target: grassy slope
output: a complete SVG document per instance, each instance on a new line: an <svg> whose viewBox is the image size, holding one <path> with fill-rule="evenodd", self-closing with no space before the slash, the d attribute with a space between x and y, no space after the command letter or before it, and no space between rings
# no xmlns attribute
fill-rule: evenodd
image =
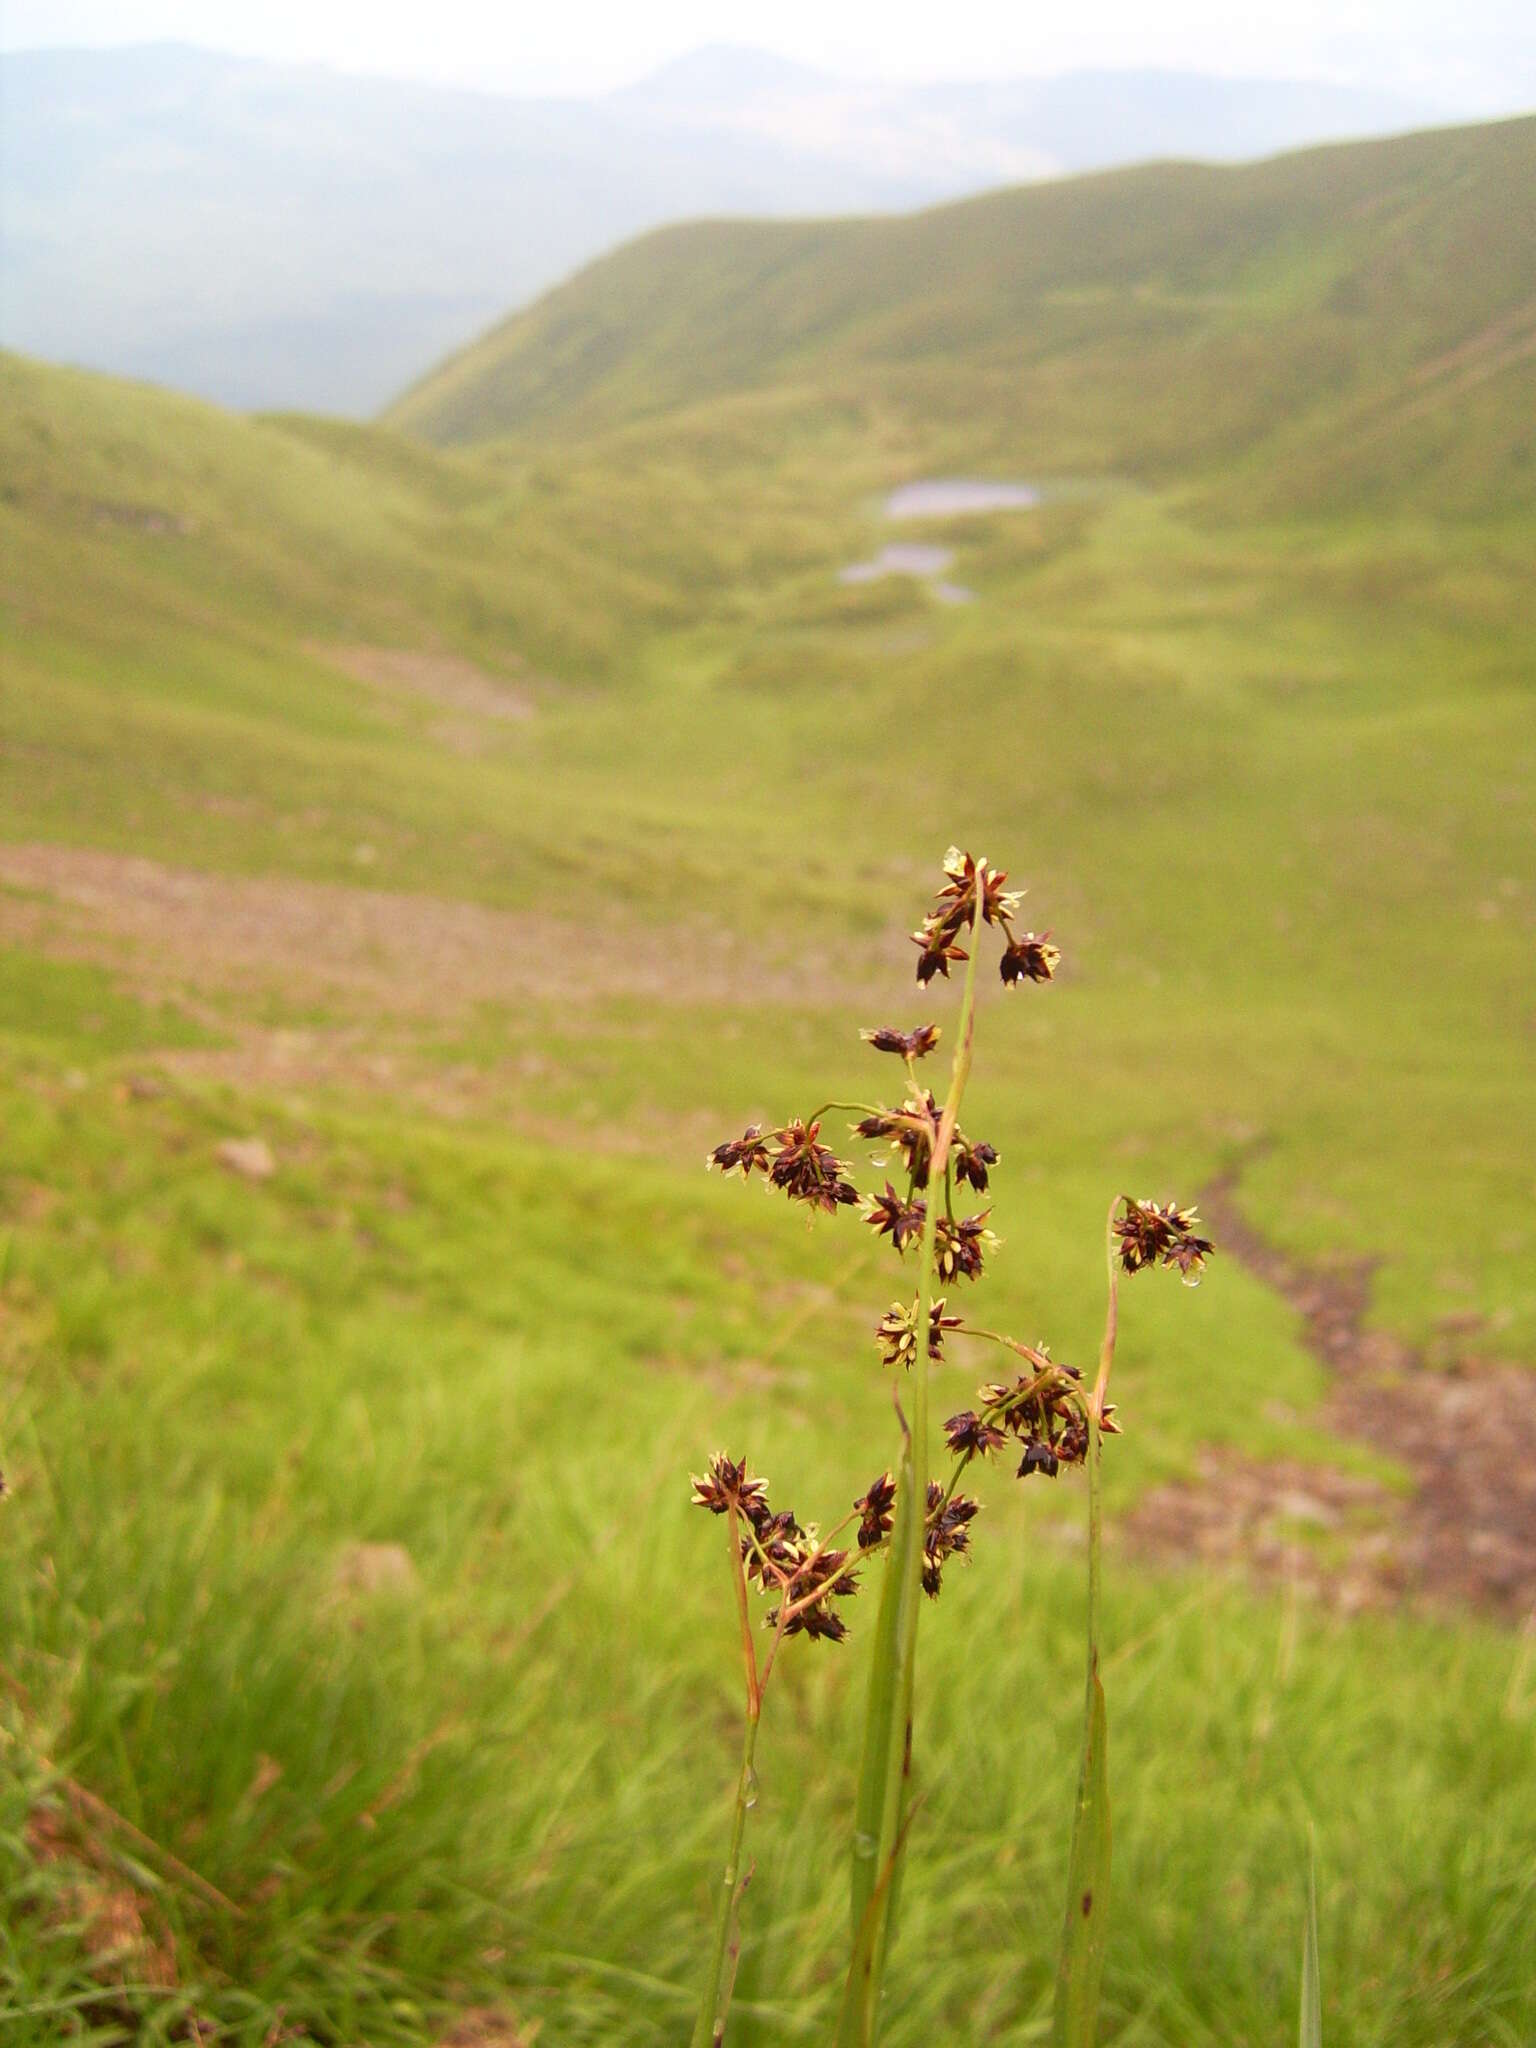
<svg viewBox="0 0 1536 2048"><path fill-rule="evenodd" d="M1241 452L1188 488L1063 494L1039 513L965 528L956 572L981 601L949 612L905 584L839 590L831 569L880 543L871 496L903 476L973 458L984 401L935 355L949 404L927 415L879 378L837 405L804 387L739 392L589 435L440 454L381 432L230 418L167 397L9 362L4 385L5 833L231 872L380 886L568 915L637 949L681 929L677 1000L558 996L422 1019L310 1013L298 992L262 991L267 1024L339 1036L358 1083L214 1084L172 1058L248 1028L250 995L48 957L30 940L0 953L0 1462L15 1481L0 1602L11 1728L57 1757L252 1910L224 1926L168 1893L188 1995L256 2042L279 2005L323 2040L421 2041L437 2006L507 1997L556 2043L669 2040L693 1970L730 1743L731 1652L712 1529L680 1511L679 1473L717 1441L743 1442L807 1512L850 1498L886 1454L887 1408L862 1332L892 1287L881 1265L697 1173L706 1134L859 1082L853 1024L915 1015L900 928L949 835L1011 858L1070 955L1058 988L986 1013L975 1122L1003 1146L994 1316L1084 1354L1097 1317L1097 1220L1112 1188L1183 1189L1242 1156L1249 1202L1287 1242L1381 1254L1376 1313L1417 1339L1536 1357L1527 1153L1529 657L1518 632L1532 532L1511 464L1527 426L1498 377L1451 399L1449 456L1478 478L1453 520L1401 489L1387 514L1266 507ZM1346 2043L1516 2042L1529 2033L1529 1699L1516 1645L1475 1625L1331 1624L1225 1590L1204 1606L1122 1569L1115 1581L1118 1896L1109 1990L1119 2039L1187 2044L1287 2039L1305 1810L1321 1827L1331 2038ZM1077 1569L1044 1532L1081 1503L993 1484L976 1565L934 1614L924 1883L909 1886L896 2043L1020 2026L1045 1997L1075 1713ZM1336 1455L1307 1422L1318 1381L1281 1306L1228 1264L1198 1294L1140 1293L1129 1321L1116 1504L1223 1437L1265 1454ZM850 1657L798 1659L768 1738L742 2042L790 2039L815 2015L844 1911L838 1860L863 1666ZM330 641L450 648L534 684L538 715L463 752L442 742L433 708L387 701L312 651ZM17 2040L51 2041L86 1983L68 1926L17 1914L0 1950ZM421 1576L414 1592L337 1606L333 1558L355 1538L404 1542ZM397 1076L471 1076L473 1128L362 1078L380 1048ZM7 1782L0 1847L14 1902L59 1888L25 1853L26 1772ZM258 1126L281 1163L260 1189L218 1171L212 1148ZM734 933L745 980L689 1003L691 953ZM753 996L751 960L800 965L771 1000ZM171 1088L151 1101L123 1088L160 1049ZM960 1974L981 1928L1008 1960ZM992 465L1033 467L1003 425ZM1213 486L1248 515L1210 520Z"/></svg>
<svg viewBox="0 0 1536 2048"><path fill-rule="evenodd" d="M1518 196L1536 180L1536 118L1320 150L1235 169L1168 164L1004 192L903 219L801 224L710 223L667 229L606 257L433 372L392 408L392 422L446 443L511 433L569 437L723 394L797 385L814 403L878 399L910 416L942 421L963 461L1163 478L1258 459L1266 492L1334 499L1402 492L1423 466L1428 488L1480 507L1530 497L1536 466L1530 427L1536 258ZM1459 403L1483 376L1502 380L1492 415ZM1446 459L1444 413L1455 403L1454 452Z"/></svg>

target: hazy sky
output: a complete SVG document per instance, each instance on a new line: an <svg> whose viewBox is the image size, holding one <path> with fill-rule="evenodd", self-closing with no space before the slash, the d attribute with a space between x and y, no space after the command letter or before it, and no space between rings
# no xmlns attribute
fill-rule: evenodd
<svg viewBox="0 0 1536 2048"><path fill-rule="evenodd" d="M529 92L589 92L632 81L654 66L707 42L748 43L857 77L978 77L1050 71L1081 65L1174 67L1368 83L1470 111L1508 110L1536 103L1536 4L1531 0L1252 0L1247 7L1223 0L1090 0L1062 9L1032 8L1020 0L814 0L554 0L242 0L0 0L0 38L8 47L175 39L252 55Z"/></svg>

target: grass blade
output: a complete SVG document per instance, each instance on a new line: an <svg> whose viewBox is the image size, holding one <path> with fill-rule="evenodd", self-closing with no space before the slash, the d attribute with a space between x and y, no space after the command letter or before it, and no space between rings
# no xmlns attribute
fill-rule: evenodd
<svg viewBox="0 0 1536 2048"><path fill-rule="evenodd" d="M1069 1864L1067 1896L1057 1982L1052 2035L1053 2048L1091 2048L1095 2038L1107 1928L1111 1851L1111 1824L1107 1772L1107 1723L1105 1698L1099 1672L1100 1476L1100 1435L1096 1413L1090 1416L1089 1487L1089 1634L1083 1744Z"/></svg>
<svg viewBox="0 0 1536 2048"><path fill-rule="evenodd" d="M1322 2048L1322 2019L1317 1917L1315 1851L1309 1842L1308 1883L1308 1906L1304 1937L1298 2037L1299 2048Z"/></svg>
<svg viewBox="0 0 1536 2048"><path fill-rule="evenodd" d="M904 1771L909 1703L904 1696L901 1621L908 1580L902 1563L908 1543L921 1545L922 1530L917 1520L909 1437L899 1470L896 1519L877 1617L855 1819L852 1889L852 1956L837 2037L838 2048L857 2048L873 2038L873 2015L878 1996L876 1964L887 1910L895 1848L882 1871L879 1848L892 1774Z"/></svg>

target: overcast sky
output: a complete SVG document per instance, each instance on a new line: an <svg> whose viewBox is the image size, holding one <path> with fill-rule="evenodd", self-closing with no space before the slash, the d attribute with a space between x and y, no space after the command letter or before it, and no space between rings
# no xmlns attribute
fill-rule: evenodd
<svg viewBox="0 0 1536 2048"><path fill-rule="evenodd" d="M1536 104L1536 0L1253 0L1246 6L1222 0L1080 0L1070 9L1032 8L1019 0L813 0L584 0L315 0L0 0L0 37L8 48L175 39L244 54L524 92L592 92L632 81L659 64L708 42L743 42L859 78L986 77L1046 72L1085 65L1120 67L1143 65L1367 83L1470 112L1508 111Z"/></svg>

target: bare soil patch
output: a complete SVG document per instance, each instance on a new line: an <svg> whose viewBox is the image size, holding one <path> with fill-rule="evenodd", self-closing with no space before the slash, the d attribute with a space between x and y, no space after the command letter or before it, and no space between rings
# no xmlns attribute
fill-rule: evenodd
<svg viewBox="0 0 1536 2048"><path fill-rule="evenodd" d="M512 679L500 677L455 654L350 644L310 643L305 650L317 659L366 684L393 693L424 699L451 711L492 720L525 721L534 715L535 703L528 677Z"/></svg>
<svg viewBox="0 0 1536 2048"><path fill-rule="evenodd" d="M72 1837L56 1814L39 1807L27 1822L26 1845L35 1864L53 1868L58 1879L50 1903L50 1917L60 1926L76 1929L93 1977L105 1986L148 1985L167 1990L178 1982L173 1938L151 1901L113 1871L100 1851L82 1837Z"/></svg>
<svg viewBox="0 0 1536 2048"><path fill-rule="evenodd" d="M531 2048L541 2030L541 2022L537 2020L524 2024L511 2015L491 2009L481 2009L464 2014L438 2041L435 2048Z"/></svg>
<svg viewBox="0 0 1536 2048"><path fill-rule="evenodd" d="M1465 1355L1446 1368L1430 1368L1412 1346L1366 1326L1372 1259L1312 1266L1272 1246L1238 1208L1234 1176L1209 1188L1202 1205L1220 1246L1289 1302L1302 1317L1307 1345L1332 1376L1322 1421L1337 1433L1387 1454L1413 1475L1413 1489L1405 1499L1370 1481L1321 1466L1263 1463L1212 1452L1197 1483L1157 1488L1130 1516L1129 1533L1143 1548L1166 1559L1241 1559L1260 1574L1296 1578L1338 1606L1353 1607L1403 1600L1455 1607L1477 1606L1514 1621L1536 1609L1536 1374Z"/></svg>
<svg viewBox="0 0 1536 2048"><path fill-rule="evenodd" d="M729 933L711 929L612 928L426 896L280 878L250 878L174 867L141 857L48 845L0 844L0 885L29 894L0 896L0 938L111 966L134 991L162 996L179 987L249 997L270 993L294 1002L326 1005L353 1018L452 1019L481 1004L514 1004L532 998L580 1005L605 998L636 997L665 1004L799 1002L825 991L793 963L776 967Z"/></svg>

